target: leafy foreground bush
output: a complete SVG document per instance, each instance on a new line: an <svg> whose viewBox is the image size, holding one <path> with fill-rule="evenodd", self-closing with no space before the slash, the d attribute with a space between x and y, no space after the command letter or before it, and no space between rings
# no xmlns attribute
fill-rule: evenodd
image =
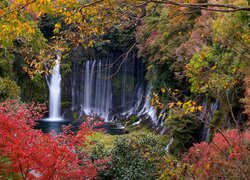
<svg viewBox="0 0 250 180"><path fill-rule="evenodd" d="M103 157L110 158L110 160L107 164L107 167L99 174L99 178L102 179L125 180L140 180L140 179L144 180L157 179L160 175L162 171L160 164L162 163L163 157L165 155L165 151L164 146L162 146L156 137L152 135L139 135L141 136L126 137L122 137L117 139L114 144L113 148L104 153L102 145L96 147L95 151L93 153L93 157L98 158Z"/></svg>
<svg viewBox="0 0 250 180"><path fill-rule="evenodd" d="M52 134L45 134L40 130L33 129L35 120L41 119L41 112L44 108L40 106L31 106L34 108L29 108L29 106L24 104L20 105L17 101L9 100L0 104L0 179L16 178L17 179L87 179L85 178L92 179L96 177L99 166L103 164L102 160L91 161L88 156L83 150L87 136L91 134L91 130L87 123L81 125L79 132L75 135L68 130L58 135Z"/></svg>
<svg viewBox="0 0 250 180"><path fill-rule="evenodd" d="M165 162L164 168L165 170L161 177L163 179L169 178L180 179L186 178L195 179L211 179L216 178L221 179L248 179L250 176L250 131L242 132L234 129L218 133L216 133L211 143L202 142L198 144L194 144L194 146L190 148L188 153L183 159L183 161L172 160L168 158Z"/></svg>

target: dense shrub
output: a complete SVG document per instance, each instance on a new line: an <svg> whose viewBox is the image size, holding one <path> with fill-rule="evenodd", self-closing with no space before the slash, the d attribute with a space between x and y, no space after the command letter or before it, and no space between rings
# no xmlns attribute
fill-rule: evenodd
<svg viewBox="0 0 250 180"><path fill-rule="evenodd" d="M149 179L155 179L161 174L160 172L161 170L159 165L162 160L165 151L162 145L158 142L157 138L152 135L147 135L143 136L136 136L132 138L128 138L122 137L123 138L118 138L113 147L110 151L102 153L103 148L100 145L99 150L95 151L94 155L95 157L102 156L107 156L111 159L109 160L107 168L100 173L100 177L103 179L110 179L119 180L121 179L126 180Z"/></svg>
<svg viewBox="0 0 250 180"><path fill-rule="evenodd" d="M1 78L0 76L0 100L2 100L8 98L16 98L18 97L20 92L20 88L18 87L16 83L8 78Z"/></svg>

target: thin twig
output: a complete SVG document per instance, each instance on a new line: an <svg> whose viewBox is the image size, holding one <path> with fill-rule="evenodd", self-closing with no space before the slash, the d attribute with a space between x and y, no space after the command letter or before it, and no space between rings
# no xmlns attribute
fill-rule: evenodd
<svg viewBox="0 0 250 180"><path fill-rule="evenodd" d="M121 67L122 64L126 61L128 56L131 51L133 51L137 44L144 38L145 34L146 34L157 26L158 26L160 22L167 20L172 19L179 16L187 14L190 14L195 12L198 10L194 10L194 11L185 12L179 13L170 17L163 19L161 18L154 24L149 28L144 31L139 39L131 46L127 52L118 57L115 61L115 62L121 58L121 57L125 56L119 65L119 66L115 73L110 76L109 78L111 78L116 75L119 71Z"/></svg>
<svg viewBox="0 0 250 180"><path fill-rule="evenodd" d="M155 3L159 3L172 5L182 7L196 8L201 9L212 11L227 12L245 11L250 11L250 7L248 6L237 6L230 4L225 4L207 3L182 3L170 0L149 0L148 3L152 2ZM227 8L225 9L212 9L207 7Z"/></svg>

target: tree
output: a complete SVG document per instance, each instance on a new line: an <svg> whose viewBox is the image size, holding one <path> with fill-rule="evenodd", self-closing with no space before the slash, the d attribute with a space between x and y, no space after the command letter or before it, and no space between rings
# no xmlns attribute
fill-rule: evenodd
<svg viewBox="0 0 250 180"><path fill-rule="evenodd" d="M26 58L26 62L29 65L26 70L30 75L35 74L46 73L44 64L52 64L53 54L52 49L56 50L60 50L67 44L71 46L77 46L82 45L91 47L98 37L104 34L111 27L120 27L125 26L130 23L138 24L144 8L147 4L163 4L170 8L190 8L196 10L204 10L226 12L245 11L249 11L249 7L244 4L226 4L221 0L215 3L199 1L192 1L188 3L184 1L159 0L151 0L147 1L135 0L123 1L125 0L115 1L106 0L82 1L71 0L65 3L65 1L59 0L54 1L46 0L41 0L37 1L31 0L17 0L9 1L5 0L0 3L0 27L2 30L0 34L0 50L10 53L19 52L23 54ZM56 18L53 23L55 36L47 42L39 28L39 22L43 17L48 15ZM1 56L6 59L6 52ZM32 71L29 71L29 66L32 66Z"/></svg>
<svg viewBox="0 0 250 180"><path fill-rule="evenodd" d="M182 158L181 160L177 160L170 157L166 157L165 161L162 165L165 170L161 175L160 179L212 179L216 178L237 179L248 179L249 175L249 155L250 153L249 148L249 144L250 140L249 131L244 132L240 132L235 129L230 129L216 133L211 143L203 142L199 143L195 143Z"/></svg>
<svg viewBox="0 0 250 180"><path fill-rule="evenodd" d="M91 179L95 177L100 166L105 162L101 160L91 161L84 149L87 136L91 134L90 127L86 124L82 124L80 130L76 135L69 131L67 131L57 136L53 133L49 134L45 134L40 130L35 130L33 126L35 125L35 120L40 119L42 114L40 113L44 108L43 106L35 105L29 106L24 104L20 105L17 101L11 100L0 103L0 107L0 175L1 178L7 178L13 176L22 179L38 178L45 179L79 178L79 177Z"/></svg>
<svg viewBox="0 0 250 180"><path fill-rule="evenodd" d="M148 4L146 16L138 27L136 34L139 51L139 55L147 61L147 76L153 85L152 102L158 109L166 114L165 123L174 136L173 149L176 149L176 144L182 150L186 150L192 143L200 141L201 127L205 124L211 128L211 137L213 136L213 132L230 127L236 127L244 130L248 128L241 103L241 97L246 104L245 111L249 114L249 95L245 99L243 94L244 88L241 84L245 81L247 94L249 94L249 81L248 75L249 65L249 26L248 28L249 16L247 11L240 11L232 13L210 11L207 9L201 9L188 6L168 5L163 3L160 5ZM214 102L219 101L218 109L216 108L214 115L210 116L209 122L201 118L203 114L202 108L207 114L209 105ZM248 2L244 0L227 2L235 4L248 6ZM212 1L190 1L193 3L204 4L209 3ZM196 103L195 105L183 107L188 101Z"/></svg>
<svg viewBox="0 0 250 180"><path fill-rule="evenodd" d="M194 176L198 178L204 178L208 179L212 177L237 178L248 179L249 175L249 165L250 161L249 156L250 152L248 147L250 142L250 135L248 131L242 133L235 129L234 129L219 133L216 133L211 143L210 144L203 142L198 144L194 144L194 146L190 148L188 153L183 160L193 167L191 171Z"/></svg>

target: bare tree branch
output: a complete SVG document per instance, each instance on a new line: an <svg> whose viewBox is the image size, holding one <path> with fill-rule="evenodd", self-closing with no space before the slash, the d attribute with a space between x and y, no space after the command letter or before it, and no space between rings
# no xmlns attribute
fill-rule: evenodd
<svg viewBox="0 0 250 180"><path fill-rule="evenodd" d="M187 7L191 8L202 9L211 11L226 12L246 11L250 11L250 7L248 6L238 6L230 4L225 4L207 3L183 3L177 2L170 0L149 0L148 3L153 2L151 3L156 3L167 4L182 7ZM213 9L210 7L219 8L217 9Z"/></svg>
<svg viewBox="0 0 250 180"><path fill-rule="evenodd" d="M115 73L114 73L110 76L107 78L111 78L116 75L119 71L122 65L127 59L129 55L129 53L133 51L138 43L140 43L148 32L149 32L157 26L158 26L159 23L166 20L172 19L179 16L187 14L190 14L195 12L198 10L193 10L195 11L191 11L179 13L173 16L169 17L166 19L161 19L161 18L154 24L143 32L139 39L131 46L127 52L118 57L115 61L116 62L121 58L124 56L125 56L121 62L120 63L118 67L118 68Z"/></svg>

